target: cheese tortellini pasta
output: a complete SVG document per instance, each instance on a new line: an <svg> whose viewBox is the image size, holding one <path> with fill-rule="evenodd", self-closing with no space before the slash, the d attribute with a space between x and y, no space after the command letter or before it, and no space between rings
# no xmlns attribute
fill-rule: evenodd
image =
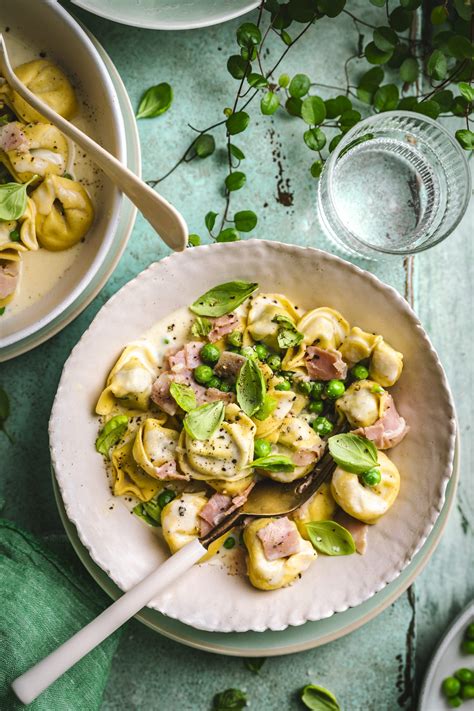
<svg viewBox="0 0 474 711"><path fill-rule="evenodd" d="M23 182L31 181L34 177L43 178L48 174L63 175L67 167L69 153L67 140L59 130L54 125L47 123L31 123L24 126L17 122L15 126L21 130L25 138L25 143L18 148L14 148L3 152L3 162L16 181Z"/></svg>
<svg viewBox="0 0 474 711"><path fill-rule="evenodd" d="M339 312L328 307L320 307L307 312L299 321L297 325L298 330L303 336L301 343L297 348L289 349L284 361L287 368L293 368L302 364L305 352L307 346L315 345L324 349L337 349L349 333L349 324Z"/></svg>
<svg viewBox="0 0 474 711"><path fill-rule="evenodd" d="M64 73L60 68L48 60L44 59L38 59L16 66L15 73L28 89L55 111L66 119L70 119L75 113L77 109L77 101L73 87ZM26 123L35 122L44 122L44 118L14 91L10 90L6 96L7 101L17 116Z"/></svg>
<svg viewBox="0 0 474 711"><path fill-rule="evenodd" d="M304 539L309 539L306 527L306 524L310 522L332 520L336 511L337 505L331 491L331 487L329 483L323 483L320 489L307 501L292 514L292 519L296 524L301 535Z"/></svg>
<svg viewBox="0 0 474 711"><path fill-rule="evenodd" d="M115 448L111 458L112 464L113 486L113 492L117 496L131 495L144 502L151 500L164 486L146 473L135 460L133 455L134 439L132 436L123 444Z"/></svg>
<svg viewBox="0 0 474 711"><path fill-rule="evenodd" d="M343 414L354 428L371 426L384 414L387 403L387 393L382 389L378 383L368 380L354 382L336 402L337 411Z"/></svg>
<svg viewBox="0 0 474 711"><path fill-rule="evenodd" d="M311 427L306 420L300 417L288 415L282 423L277 443L272 448L273 452L288 457L294 464L294 470L290 472L282 471L260 471L266 476L282 483L287 483L303 477L312 469L324 446L322 439Z"/></svg>
<svg viewBox="0 0 474 711"><path fill-rule="evenodd" d="M176 552L200 535L200 512L208 502L204 492L197 493L183 493L165 506L162 511L161 518L163 536L171 552ZM209 546L207 554L200 559L200 563L204 562L213 556L221 546L227 535L226 533Z"/></svg>
<svg viewBox="0 0 474 711"><path fill-rule="evenodd" d="M363 331L363 330L356 326L351 328L350 332L341 345L339 349L343 359L350 364L354 364L370 357L374 349L379 342L383 340L381 336Z"/></svg>
<svg viewBox="0 0 474 711"><path fill-rule="evenodd" d="M401 374L403 367L403 354L397 351L384 341L382 339L375 347L372 354L372 358L370 363L369 376L383 387L389 387L394 385L398 380Z"/></svg>
<svg viewBox="0 0 474 711"><path fill-rule="evenodd" d="M125 349L109 374L106 387L101 394L96 406L96 412L100 415L108 415L118 403L127 409L146 410L148 406L152 385L156 377L158 361L156 347L147 340L143 339L128 345Z"/></svg>
<svg viewBox="0 0 474 711"><path fill-rule="evenodd" d="M275 318L281 316L288 318L295 323L299 318L298 312L293 304L282 294L260 294L252 299L247 322L247 330L253 340L264 343L271 347L277 347L277 337L279 326Z"/></svg>
<svg viewBox="0 0 474 711"><path fill-rule="evenodd" d="M179 436L177 431L169 428L163 427L163 420L159 420L152 418L147 418L140 426L135 439L133 447L133 456L137 464L148 474L152 477L163 478L159 476L159 469L165 464L174 460Z"/></svg>

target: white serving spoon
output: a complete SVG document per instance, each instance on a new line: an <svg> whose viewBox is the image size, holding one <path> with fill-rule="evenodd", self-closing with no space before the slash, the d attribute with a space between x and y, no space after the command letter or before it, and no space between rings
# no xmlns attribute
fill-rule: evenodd
<svg viewBox="0 0 474 711"><path fill-rule="evenodd" d="M158 194L111 154L74 125L62 117L54 111L27 88L16 76L11 66L4 39L0 33L0 72L8 83L26 102L40 113L66 136L88 153L90 157L139 210L167 245L175 251L181 251L186 247L188 238L188 229L185 221L181 214L166 200Z"/></svg>

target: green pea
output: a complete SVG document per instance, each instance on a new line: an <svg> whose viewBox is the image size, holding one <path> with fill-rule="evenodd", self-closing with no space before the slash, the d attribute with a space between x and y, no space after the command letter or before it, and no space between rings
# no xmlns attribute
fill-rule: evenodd
<svg viewBox="0 0 474 711"><path fill-rule="evenodd" d="M463 704L462 700L460 696L456 696L452 697L448 697L447 702L448 706L452 707L453 708L458 708Z"/></svg>
<svg viewBox="0 0 474 711"><path fill-rule="evenodd" d="M257 354L254 348L250 346L244 346L241 350L241 354L245 357L252 360L256 360L257 358Z"/></svg>
<svg viewBox="0 0 474 711"><path fill-rule="evenodd" d="M324 407L324 403L320 400L314 400L310 402L308 406L308 410L313 413L320 414L323 412Z"/></svg>
<svg viewBox="0 0 474 711"><path fill-rule="evenodd" d="M340 380L332 379L327 383L325 391L328 398L332 399L336 399L342 396L345 391L345 387L344 383Z"/></svg>
<svg viewBox="0 0 474 711"><path fill-rule="evenodd" d="M264 361L266 360L269 354L268 348L263 344L262 343L258 343L255 347L255 352L256 352L259 359L259 360Z"/></svg>
<svg viewBox="0 0 474 711"><path fill-rule="evenodd" d="M280 369L281 365L281 360L280 356L276 355L270 355L267 360L267 364L273 371L277 371Z"/></svg>
<svg viewBox="0 0 474 711"><path fill-rule="evenodd" d="M204 385L208 384L211 379L212 379L214 375L213 371L211 367L207 365L199 365L194 369L193 374L196 381L200 384Z"/></svg>
<svg viewBox="0 0 474 711"><path fill-rule="evenodd" d="M326 417L318 416L312 424L313 429L321 436L325 436L331 433L333 429L333 425Z"/></svg>
<svg viewBox="0 0 474 711"><path fill-rule="evenodd" d="M241 347L243 339L243 335L241 331L233 330L227 337L227 343L237 348Z"/></svg>
<svg viewBox="0 0 474 711"><path fill-rule="evenodd" d="M474 640L474 622L469 624L465 632L465 635L466 639L470 640Z"/></svg>
<svg viewBox="0 0 474 711"><path fill-rule="evenodd" d="M324 385L322 382L318 381L314 382L313 380L311 390L311 398L315 400L320 400L322 395L323 395L324 389Z"/></svg>
<svg viewBox="0 0 474 711"><path fill-rule="evenodd" d="M221 380L216 376L214 375L206 384L208 388L211 388L220 389L221 384Z"/></svg>
<svg viewBox="0 0 474 711"><path fill-rule="evenodd" d="M371 486L369 487L375 486L380 483L381 477L380 470L375 467L361 474L361 478L363 482L366 486Z"/></svg>
<svg viewBox="0 0 474 711"><path fill-rule="evenodd" d="M271 444L268 440L264 439L256 439L254 443L254 454L255 458L265 457L269 455L271 451Z"/></svg>
<svg viewBox="0 0 474 711"><path fill-rule="evenodd" d="M223 392L230 392L231 388L231 387L227 382L223 381L220 384L218 389L222 391Z"/></svg>
<svg viewBox="0 0 474 711"><path fill-rule="evenodd" d="M210 365L216 364L220 357L220 350L214 345L210 343L206 343L202 348L200 352L200 357L203 362Z"/></svg>
<svg viewBox="0 0 474 711"><path fill-rule="evenodd" d="M474 654L474 640L464 640L462 643L461 647L462 651L466 654Z"/></svg>
<svg viewBox="0 0 474 711"><path fill-rule="evenodd" d="M233 536L229 536L224 542L223 546L227 549L232 549L235 545L235 539Z"/></svg>
<svg viewBox="0 0 474 711"><path fill-rule="evenodd" d="M163 508L175 498L176 498L176 493L173 491L168 489L164 489L159 495L157 500L158 504L161 508Z"/></svg>
<svg viewBox="0 0 474 711"><path fill-rule="evenodd" d="M308 395L311 393L312 389L312 385L310 381L299 380L298 383L298 390L302 393Z"/></svg>
<svg viewBox="0 0 474 711"><path fill-rule="evenodd" d="M462 687L461 695L464 700L470 699L474 699L474 685L469 683L468 684L464 684Z"/></svg>
<svg viewBox="0 0 474 711"><path fill-rule="evenodd" d="M369 377L369 373L368 369L364 366L360 364L356 364L351 370L351 372L353 376L356 380L363 380L368 378Z"/></svg>
<svg viewBox="0 0 474 711"><path fill-rule="evenodd" d="M442 683L442 690L446 697L454 697L458 695L460 691L461 687L460 681L456 677L451 676L444 679Z"/></svg>
<svg viewBox="0 0 474 711"><path fill-rule="evenodd" d="M455 671L454 675L458 680L464 684L471 684L474 680L474 672L467 668L462 668Z"/></svg>
<svg viewBox="0 0 474 711"><path fill-rule="evenodd" d="M291 388L291 383L287 380L283 380L275 386L275 390L282 391L289 391Z"/></svg>

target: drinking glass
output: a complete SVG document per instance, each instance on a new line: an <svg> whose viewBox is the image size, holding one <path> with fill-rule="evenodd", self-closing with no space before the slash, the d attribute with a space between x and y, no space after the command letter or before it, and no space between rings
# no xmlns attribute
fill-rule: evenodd
<svg viewBox="0 0 474 711"><path fill-rule="evenodd" d="M326 161L320 180L318 192L318 210L323 227L333 241L346 251L374 259L389 255L405 255L422 251L444 240L457 226L466 210L471 192L471 180L469 168L463 151L453 136L440 123L419 114L402 111L389 111L367 118L348 131Z"/></svg>

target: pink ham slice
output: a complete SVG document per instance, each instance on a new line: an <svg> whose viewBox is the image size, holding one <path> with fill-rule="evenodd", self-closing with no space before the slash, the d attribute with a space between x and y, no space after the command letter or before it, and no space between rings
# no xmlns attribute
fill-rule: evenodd
<svg viewBox="0 0 474 711"><path fill-rule="evenodd" d="M235 381L240 370L245 362L246 358L239 354L228 351L224 351L221 355L214 369L215 373L220 377L228 380Z"/></svg>
<svg viewBox="0 0 474 711"><path fill-rule="evenodd" d="M313 447L314 448L301 449L296 452L292 454L292 459L293 463L297 466L306 466L317 462L320 458L324 450L325 446L324 441L322 443Z"/></svg>
<svg viewBox="0 0 474 711"><path fill-rule="evenodd" d="M347 375L347 365L342 359L340 352L336 350L330 349L325 350L316 346L311 346L306 349L306 358L305 356L306 365L310 378L324 381L328 381L332 379L344 379Z"/></svg>
<svg viewBox="0 0 474 711"><path fill-rule="evenodd" d="M205 395L205 389L194 381L189 370L184 370L178 373L168 372L161 373L153 384L150 399L165 412L170 415L175 415L178 409L178 405L170 393L170 386L173 381L185 385L190 385L196 394L196 399L198 404L206 402Z"/></svg>
<svg viewBox="0 0 474 711"><path fill-rule="evenodd" d="M15 292L19 278L19 262L7 261L0 261L0 299L5 299Z"/></svg>
<svg viewBox="0 0 474 711"><path fill-rule="evenodd" d="M230 313L212 320L212 328L208 336L208 340L213 343L219 340L224 336L232 332L239 324L239 317L234 313Z"/></svg>
<svg viewBox="0 0 474 711"><path fill-rule="evenodd" d="M367 535L369 527L368 525L349 515L341 509L337 513L334 520L350 532L353 538L357 552L362 555L366 552L367 546Z"/></svg>
<svg viewBox="0 0 474 711"><path fill-rule="evenodd" d="M230 403L235 402L235 397L234 393L228 392L224 392L216 388L209 388L205 390L204 398L206 402L210 402L221 401L225 402L226 404Z"/></svg>
<svg viewBox="0 0 474 711"><path fill-rule="evenodd" d="M205 535L211 530L228 515L243 505L246 501L250 492L256 482L252 482L242 493L232 498L226 495L218 493L214 494L200 512L198 516L202 519L200 522L200 530L201 536Z"/></svg>
<svg viewBox="0 0 474 711"><path fill-rule="evenodd" d="M300 550L300 537L295 524L286 517L283 517L271 522L264 527L258 530L257 535L262 543L264 554L268 561L272 561L298 553Z"/></svg>
<svg viewBox="0 0 474 711"><path fill-rule="evenodd" d="M182 474L177 471L177 465L175 460L170 460L159 467L155 469L155 478L162 480L187 480L190 478L187 476Z"/></svg>
<svg viewBox="0 0 474 711"><path fill-rule="evenodd" d="M391 395L387 395L387 400L388 404L383 416L376 421L373 425L367 427L359 428L353 431L354 434L364 436L373 442L378 449L384 450L395 446L403 439L408 432L409 428L404 418L399 415Z"/></svg>
<svg viewBox="0 0 474 711"><path fill-rule="evenodd" d="M24 152L28 149L28 140L18 124L14 122L12 122L0 128L0 149L7 151L16 150Z"/></svg>
<svg viewBox="0 0 474 711"><path fill-rule="evenodd" d="M170 370L175 373L181 373L187 370L192 370L199 365L200 365L201 361L199 354L203 344L197 341L193 341L186 344L183 348L176 351L170 351L168 354L168 359Z"/></svg>

